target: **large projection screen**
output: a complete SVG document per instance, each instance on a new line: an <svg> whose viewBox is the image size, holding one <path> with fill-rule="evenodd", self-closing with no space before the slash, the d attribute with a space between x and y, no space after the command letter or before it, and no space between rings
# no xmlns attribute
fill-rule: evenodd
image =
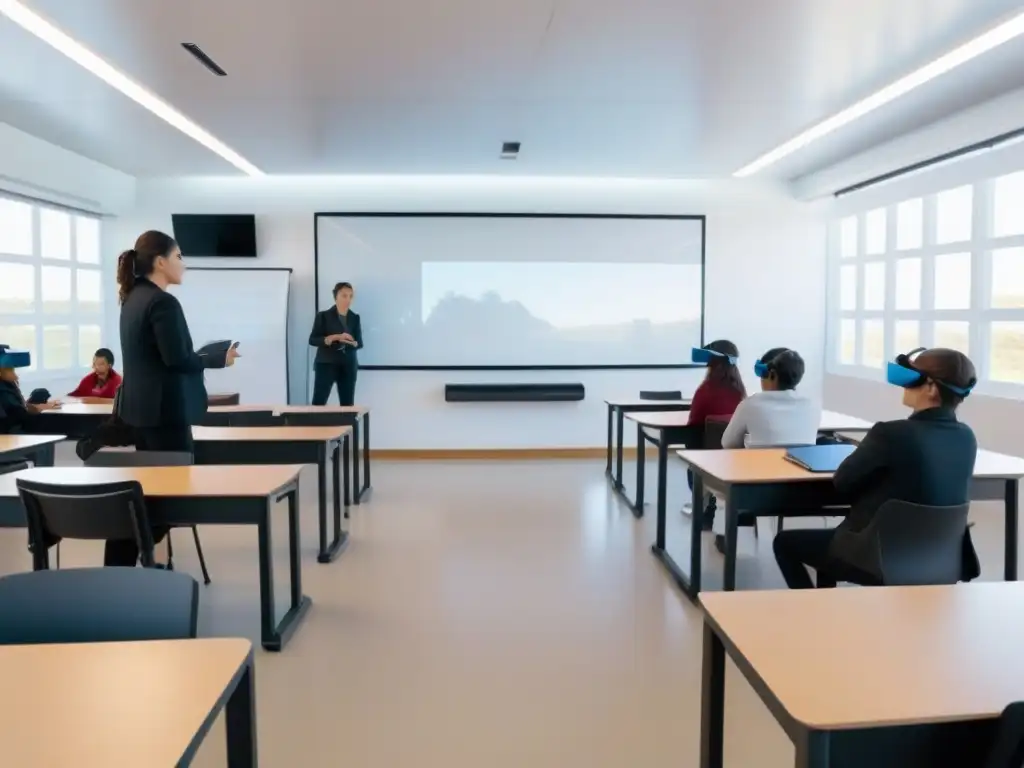
<svg viewBox="0 0 1024 768"><path fill-rule="evenodd" d="M701 345L703 325L704 217L638 217L630 216L403 214L316 214L317 295L319 308L331 306L334 283L346 280L355 286L354 310L361 315L365 348L359 354L362 367L397 368L556 368L671 367L689 364L689 348Z"/></svg>

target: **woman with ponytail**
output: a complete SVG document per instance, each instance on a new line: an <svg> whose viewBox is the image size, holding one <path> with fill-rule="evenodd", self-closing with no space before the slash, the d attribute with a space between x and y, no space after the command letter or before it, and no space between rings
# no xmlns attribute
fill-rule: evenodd
<svg viewBox="0 0 1024 768"><path fill-rule="evenodd" d="M147 231L138 238L133 248L122 253L118 260L117 275L121 308L120 331L124 378L115 405L116 416L133 429L137 450L193 452L191 426L200 422L207 410L207 394L204 381L204 369L231 366L239 354L234 348L218 355L200 355L196 352L181 305L175 296L167 291L168 286L180 284L185 271L180 250L173 238L159 231ZM105 564L133 566L139 556L133 541L107 542Z"/></svg>

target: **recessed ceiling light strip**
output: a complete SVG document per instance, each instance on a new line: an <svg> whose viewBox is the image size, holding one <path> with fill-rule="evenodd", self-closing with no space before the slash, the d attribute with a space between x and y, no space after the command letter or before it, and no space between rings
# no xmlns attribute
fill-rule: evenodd
<svg viewBox="0 0 1024 768"><path fill-rule="evenodd" d="M236 152L170 105L92 52L17 0L0 0L0 13L149 111L248 175L261 177L265 174Z"/></svg>
<svg viewBox="0 0 1024 768"><path fill-rule="evenodd" d="M938 77L1024 34L1024 13L1020 13L982 34L817 124L735 172L735 177L746 177L756 173L831 133Z"/></svg>

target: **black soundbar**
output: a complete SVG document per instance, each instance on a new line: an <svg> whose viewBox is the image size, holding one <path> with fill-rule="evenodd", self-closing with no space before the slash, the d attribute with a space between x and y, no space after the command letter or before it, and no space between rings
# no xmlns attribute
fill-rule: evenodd
<svg viewBox="0 0 1024 768"><path fill-rule="evenodd" d="M540 384L531 383L527 384L445 384L445 402L533 402L580 401L584 399L585 389L581 383L566 383Z"/></svg>

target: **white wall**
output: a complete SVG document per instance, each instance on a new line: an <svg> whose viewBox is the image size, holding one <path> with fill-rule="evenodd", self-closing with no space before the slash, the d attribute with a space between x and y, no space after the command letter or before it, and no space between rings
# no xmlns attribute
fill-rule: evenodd
<svg viewBox="0 0 1024 768"><path fill-rule="evenodd" d="M751 368L755 357L772 346L789 345L801 351L808 361L807 391L820 394L823 361L826 230L819 207L795 202L779 189L751 182L449 177L271 177L256 179L230 177L139 181L136 210L111 222L107 235L115 252L131 246L137 234L151 227L169 230L171 213L256 213L260 258L251 265L293 267L289 369L293 401L304 402L310 371L307 338L314 311L313 246L313 213L317 211L440 211L705 214L707 218L706 326L708 338L729 337L744 351L743 369ZM603 397L633 396L640 389L677 388L693 391L699 372L676 371L456 372L365 371L360 374L356 400L373 408L373 440L379 448L567 447L603 445L605 433ZM531 404L447 404L442 400L445 382L583 381L588 397L581 403ZM202 259L203 266L222 266L224 260ZM615 301L613 290L593 301ZM110 306L110 320L116 324L116 306ZM680 348L680 361L686 360L690 350Z"/></svg>

